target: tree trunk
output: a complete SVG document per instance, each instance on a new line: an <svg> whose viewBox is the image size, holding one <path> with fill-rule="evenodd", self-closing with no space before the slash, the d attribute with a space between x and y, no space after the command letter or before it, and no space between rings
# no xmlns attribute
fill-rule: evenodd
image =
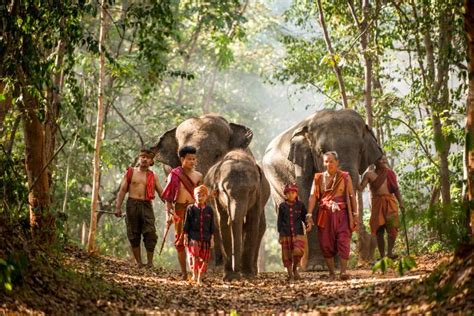
<svg viewBox="0 0 474 316"><path fill-rule="evenodd" d="M211 76L211 80L208 91L204 91L205 94L203 98L202 110L204 115L205 114L210 113L210 106L214 93L215 84L218 70L217 66L214 66Z"/></svg>
<svg viewBox="0 0 474 316"><path fill-rule="evenodd" d="M335 57L335 53L333 48L331 42L325 22L324 13L322 9L321 0L318 0L317 2L319 13L319 19L322 27L326 45L332 61L333 65L333 69L336 76L341 96L342 102L345 108L349 108L348 103L342 72Z"/></svg>
<svg viewBox="0 0 474 316"><path fill-rule="evenodd" d="M366 114L366 123L371 129L373 125L372 97L373 63L368 48L368 44L370 40L370 33L368 29L368 22L370 18L370 4L369 0L363 0L362 7L362 11L363 15L362 22L358 19L354 5L352 1L348 2L354 21L357 26L360 33L360 44L364 60L364 102Z"/></svg>
<svg viewBox="0 0 474 316"><path fill-rule="evenodd" d="M469 74L468 77L468 92L466 109L467 109L465 152L465 172L467 175L467 185L466 192L468 203L468 208L467 212L470 224L470 240L472 244L474 241L474 0L466 0L465 5L465 28L467 36L467 48L468 70Z"/></svg>
<svg viewBox="0 0 474 316"><path fill-rule="evenodd" d="M95 252L95 238L97 222L97 209L100 184L100 150L103 134L103 126L104 112L103 99L104 85L105 63L104 41L105 39L106 13L106 1L102 0L101 3L100 24L99 39L99 71L98 94L98 103L97 120L95 140L93 166L93 180L91 208L91 215L88 243L88 252Z"/></svg>
<svg viewBox="0 0 474 316"><path fill-rule="evenodd" d="M440 14L439 20L440 28L440 34L438 46L438 63L435 65L435 58L434 47L429 28L424 32L424 40L426 52L428 75L427 73L428 104L431 108L431 115L433 123L433 130L435 147L439 161L439 172L441 187L440 186L443 205L447 205L451 202L450 195L449 168L448 158L450 146L450 141L442 134L443 126L442 119L444 115L450 115L444 110L449 110L449 92L448 88L449 68L449 53L452 36L452 29L451 25L453 18L452 12L448 10L443 14ZM428 17L429 13L423 7L423 17Z"/></svg>
<svg viewBox="0 0 474 316"><path fill-rule="evenodd" d="M201 23L198 17L198 25L192 36L191 41L191 46L189 50L184 58L183 71L186 72L188 71L189 64L192 56L196 47L198 38L199 38L200 33ZM184 89L185 83L188 79L186 77L182 77L180 83L178 94L176 101L176 103L178 106L182 104L183 99L184 95Z"/></svg>
<svg viewBox="0 0 474 316"><path fill-rule="evenodd" d="M48 175L45 168L46 161L45 156L45 148L44 129L37 115L40 105L39 99L31 95L24 88L23 93L23 111L22 115L25 146L25 166L28 179L29 194L28 198L30 218L30 224L33 236L46 242L51 241L55 232L55 221L53 215L49 212L50 200Z"/></svg>

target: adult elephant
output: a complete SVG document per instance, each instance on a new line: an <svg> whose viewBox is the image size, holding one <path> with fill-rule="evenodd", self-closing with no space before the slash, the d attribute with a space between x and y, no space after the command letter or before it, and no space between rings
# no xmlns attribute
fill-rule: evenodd
<svg viewBox="0 0 474 316"><path fill-rule="evenodd" d="M247 149L252 139L253 133L248 127L233 123L229 123L224 117L214 114L208 114L198 117L190 118L184 121L176 127L167 131L160 137L158 142L152 149L155 153L155 159L172 168L180 166L180 161L178 155L178 149L183 146L187 145L194 146L197 150L197 161L196 170L205 175L210 168L230 151L236 149Z"/></svg>
<svg viewBox="0 0 474 316"><path fill-rule="evenodd" d="M257 274L257 263L260 244L266 228L265 213L265 205L270 195L270 187L263 172L257 164L253 156L248 152L241 150L234 150L229 153L209 170L203 182L212 188L217 193L213 201L213 206L216 212L218 232L222 245L221 249L224 259L224 280L228 281L240 278L242 272L248 278Z"/></svg>
<svg viewBox="0 0 474 316"><path fill-rule="evenodd" d="M307 205L314 173L324 171L322 154L328 151L336 151L339 156L341 169L350 172L354 187L357 188L361 174L382 155L382 151L377 142L372 132L367 126L362 118L356 111L347 109L341 110L334 110L326 109L315 113L277 136L267 147L263 160L263 168L266 176L270 183L273 199L277 205L284 200L283 187L287 182L296 182L299 187L299 198ZM315 229L308 234L308 246L309 250L307 266L309 270L324 267L324 263L315 231ZM367 239L367 233L362 232L363 238ZM359 221L362 222L362 212L359 212L360 216Z"/></svg>

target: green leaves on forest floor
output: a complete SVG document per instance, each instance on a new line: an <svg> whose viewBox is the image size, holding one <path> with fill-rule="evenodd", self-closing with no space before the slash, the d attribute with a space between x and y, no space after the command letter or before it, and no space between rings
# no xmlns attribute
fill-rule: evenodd
<svg viewBox="0 0 474 316"><path fill-rule="evenodd" d="M388 257L383 257L372 266L372 271L374 274L377 270L381 270L382 274L386 273L389 268L397 272L401 277L408 271L416 267L416 262L414 258L410 256L404 256L406 257L401 257L397 260L394 260Z"/></svg>

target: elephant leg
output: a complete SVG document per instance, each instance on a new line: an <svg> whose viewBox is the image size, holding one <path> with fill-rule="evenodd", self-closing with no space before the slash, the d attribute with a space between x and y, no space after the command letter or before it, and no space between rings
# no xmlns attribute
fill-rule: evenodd
<svg viewBox="0 0 474 316"><path fill-rule="evenodd" d="M258 235L257 244L255 245L254 252L254 256L253 261L254 259L253 266L253 270L256 275L258 271L258 262L260 246L263 239L264 234L266 230L266 221L264 205L260 210L260 218L259 222Z"/></svg>
<svg viewBox="0 0 474 316"><path fill-rule="evenodd" d="M219 222L219 227L221 243L221 252L223 256L224 262L224 274L223 281L229 281L236 280L240 279L240 272L237 270L235 252L233 256L233 246L232 233L234 233L234 228L228 225L228 215L225 213L221 214ZM234 247L235 250L235 244Z"/></svg>
<svg viewBox="0 0 474 316"><path fill-rule="evenodd" d="M223 257L222 248L222 242L220 232L216 234L215 233L215 237L214 242L215 242L214 249L214 256L215 266L222 266L224 261Z"/></svg>
<svg viewBox="0 0 474 316"><path fill-rule="evenodd" d="M232 224L233 244L234 268L234 272L240 273L242 269L242 263L243 229L243 218L241 219L234 219L233 223Z"/></svg>
<svg viewBox="0 0 474 316"><path fill-rule="evenodd" d="M259 224L260 218L257 208L252 208L247 212L246 221L244 227L245 235L242 256L242 270L245 275L250 276L255 275L257 271L254 266L255 259L259 256L255 252L256 248L258 252L259 240Z"/></svg>

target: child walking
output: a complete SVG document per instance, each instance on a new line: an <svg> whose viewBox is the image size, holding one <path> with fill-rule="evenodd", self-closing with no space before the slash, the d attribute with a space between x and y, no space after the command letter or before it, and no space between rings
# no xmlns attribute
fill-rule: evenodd
<svg viewBox="0 0 474 316"><path fill-rule="evenodd" d="M190 257L189 261L190 265L190 268L193 272L192 280L196 282L198 286L202 286L202 277L206 271L207 265L210 255L210 249L214 247L214 233L215 229L213 209L208 205L206 203L209 193L208 188L204 185L200 185L194 189L194 193L195 203L187 207L184 226L184 243L188 250Z"/></svg>
<svg viewBox="0 0 474 316"><path fill-rule="evenodd" d="M306 223L306 217L307 211L305 206L302 202L298 200L298 186L294 183L286 185L284 189L285 201L279 205L277 225L279 236L279 242L282 248L282 261L288 273L288 280L291 281L293 279L298 280L300 277L297 270L304 253L305 237L303 225L306 225L306 231L310 231L312 226L311 222Z"/></svg>

